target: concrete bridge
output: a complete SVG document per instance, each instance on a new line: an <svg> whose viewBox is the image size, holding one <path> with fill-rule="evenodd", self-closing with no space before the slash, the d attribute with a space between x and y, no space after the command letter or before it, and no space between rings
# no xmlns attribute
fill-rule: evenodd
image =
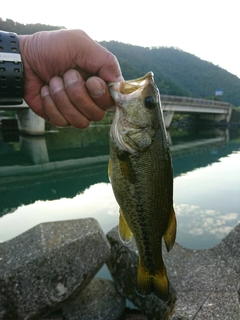
<svg viewBox="0 0 240 320"><path fill-rule="evenodd" d="M231 104L229 103L211 100L202 99L176 96L165 95L161 95L161 102L164 114L165 123L167 128L170 126L174 113L174 112L178 113L195 114L199 120L208 120L218 122L225 120L227 122L229 122L231 116L232 108ZM31 110L27 104L24 102L20 105L0 105L0 110L16 110L17 114L18 125L19 131L32 135L40 135L44 134L45 128L45 121L34 113Z"/></svg>
<svg viewBox="0 0 240 320"><path fill-rule="evenodd" d="M208 120L218 122L225 120L227 122L229 122L231 116L232 110L232 106L230 103L212 100L194 98L186 97L165 95L161 95L161 102L164 113L165 124L167 128L170 126L174 113L174 112L179 113L193 114L197 115L199 120Z"/></svg>

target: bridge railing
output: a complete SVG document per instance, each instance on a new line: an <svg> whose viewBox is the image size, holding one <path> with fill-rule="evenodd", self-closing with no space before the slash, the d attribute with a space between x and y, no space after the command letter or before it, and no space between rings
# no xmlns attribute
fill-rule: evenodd
<svg viewBox="0 0 240 320"><path fill-rule="evenodd" d="M194 98L181 96L165 95L161 95L161 102L165 104L172 104L170 103L193 106L202 106L217 107L228 108L232 105L230 103L219 101L196 98ZM30 108L29 107L24 100L22 105L8 105L6 106L0 105L0 110L4 110L6 109L11 110L26 109Z"/></svg>
<svg viewBox="0 0 240 320"><path fill-rule="evenodd" d="M161 102L164 104L170 104L174 103L175 104L190 105L194 107L195 106L207 106L216 107L228 108L232 105L230 103L219 101L211 100L196 98L185 97L181 96L161 95Z"/></svg>

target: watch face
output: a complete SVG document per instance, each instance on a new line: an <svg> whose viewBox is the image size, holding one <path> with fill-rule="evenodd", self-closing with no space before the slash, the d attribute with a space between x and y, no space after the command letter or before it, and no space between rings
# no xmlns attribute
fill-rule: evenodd
<svg viewBox="0 0 240 320"><path fill-rule="evenodd" d="M20 53L14 53L4 52L0 52L0 63L6 61L11 62L18 63L22 61L21 58L21 57Z"/></svg>

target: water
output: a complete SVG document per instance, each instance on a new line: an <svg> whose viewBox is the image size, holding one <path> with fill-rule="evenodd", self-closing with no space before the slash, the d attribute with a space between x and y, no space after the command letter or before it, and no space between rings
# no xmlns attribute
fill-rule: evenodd
<svg viewBox="0 0 240 320"><path fill-rule="evenodd" d="M105 233L118 224L118 206L114 198L107 176L107 166L109 150L109 126L91 126L83 132L72 128L62 129L55 129L46 133L44 137L31 137L8 134L0 135L0 242L6 241L18 235L39 223L49 221L93 217L98 220ZM201 129L193 130L174 129L169 132L175 177L174 182L174 197L175 209L178 223L177 242L188 248L195 249L209 248L220 242L240 221L240 200L239 193L240 171L240 132L214 129L206 130Z"/></svg>

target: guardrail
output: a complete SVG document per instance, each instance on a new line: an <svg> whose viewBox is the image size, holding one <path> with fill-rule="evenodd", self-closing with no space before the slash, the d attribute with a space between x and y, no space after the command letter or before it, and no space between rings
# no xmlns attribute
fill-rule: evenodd
<svg viewBox="0 0 240 320"><path fill-rule="evenodd" d="M219 101L196 98L194 98L181 96L165 95L161 95L161 102L165 104L177 103L182 105L197 106L208 106L217 107L228 108L232 105L230 103ZM1 106L0 104L0 110L5 109L12 110L25 109L29 108L29 107L24 100L22 105L13 105Z"/></svg>
<svg viewBox="0 0 240 320"><path fill-rule="evenodd" d="M177 104L193 106L207 106L216 107L228 108L232 105L230 103L219 101L203 99L186 97L181 96L161 95L161 100L162 104L173 104L171 103Z"/></svg>

